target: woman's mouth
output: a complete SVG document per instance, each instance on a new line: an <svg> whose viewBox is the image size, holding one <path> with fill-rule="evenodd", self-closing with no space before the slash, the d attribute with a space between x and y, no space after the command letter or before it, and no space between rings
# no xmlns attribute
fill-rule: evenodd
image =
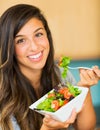
<svg viewBox="0 0 100 130"><path fill-rule="evenodd" d="M42 57L43 53L41 52L38 53L33 55L28 56L28 58L32 59L33 60L38 60Z"/></svg>

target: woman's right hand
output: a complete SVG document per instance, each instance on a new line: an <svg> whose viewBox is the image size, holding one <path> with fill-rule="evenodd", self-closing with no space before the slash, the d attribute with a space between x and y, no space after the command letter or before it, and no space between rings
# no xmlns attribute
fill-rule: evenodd
<svg viewBox="0 0 100 130"><path fill-rule="evenodd" d="M100 70L98 66L96 66L92 67L92 70L90 70L80 69L80 81L78 82L78 86L82 86L90 88L91 86L95 85L99 82L100 78Z"/></svg>
<svg viewBox="0 0 100 130"><path fill-rule="evenodd" d="M68 128L71 123L72 125L75 121L77 114L74 108L72 112L72 113L69 119L64 122L58 121L54 119L49 115L45 115L44 119L43 120L43 124L40 130L57 130L63 128ZM67 112L66 113L67 115Z"/></svg>

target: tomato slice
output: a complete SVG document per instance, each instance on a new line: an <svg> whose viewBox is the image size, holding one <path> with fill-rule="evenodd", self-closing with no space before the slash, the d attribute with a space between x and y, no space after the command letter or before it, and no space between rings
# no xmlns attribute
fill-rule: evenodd
<svg viewBox="0 0 100 130"><path fill-rule="evenodd" d="M52 107L55 111L59 109L60 105L58 100L53 100L51 104L51 109Z"/></svg>
<svg viewBox="0 0 100 130"><path fill-rule="evenodd" d="M67 90L65 90L64 93L64 98L69 99L70 98L72 94Z"/></svg>
<svg viewBox="0 0 100 130"><path fill-rule="evenodd" d="M68 88L64 87L64 88L59 89L59 93L62 94L64 94L65 91L68 91Z"/></svg>

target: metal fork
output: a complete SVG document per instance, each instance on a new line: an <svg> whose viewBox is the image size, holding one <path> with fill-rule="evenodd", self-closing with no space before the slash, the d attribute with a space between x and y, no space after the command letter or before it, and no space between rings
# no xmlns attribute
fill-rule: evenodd
<svg viewBox="0 0 100 130"><path fill-rule="evenodd" d="M83 69L92 70L92 68L86 67L72 67L68 66L68 69Z"/></svg>

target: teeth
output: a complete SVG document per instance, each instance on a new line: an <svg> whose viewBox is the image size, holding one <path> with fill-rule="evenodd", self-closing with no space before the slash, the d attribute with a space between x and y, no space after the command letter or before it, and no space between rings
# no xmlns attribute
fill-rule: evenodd
<svg viewBox="0 0 100 130"><path fill-rule="evenodd" d="M41 52L36 55L29 56L29 58L37 59L38 58L41 56Z"/></svg>

